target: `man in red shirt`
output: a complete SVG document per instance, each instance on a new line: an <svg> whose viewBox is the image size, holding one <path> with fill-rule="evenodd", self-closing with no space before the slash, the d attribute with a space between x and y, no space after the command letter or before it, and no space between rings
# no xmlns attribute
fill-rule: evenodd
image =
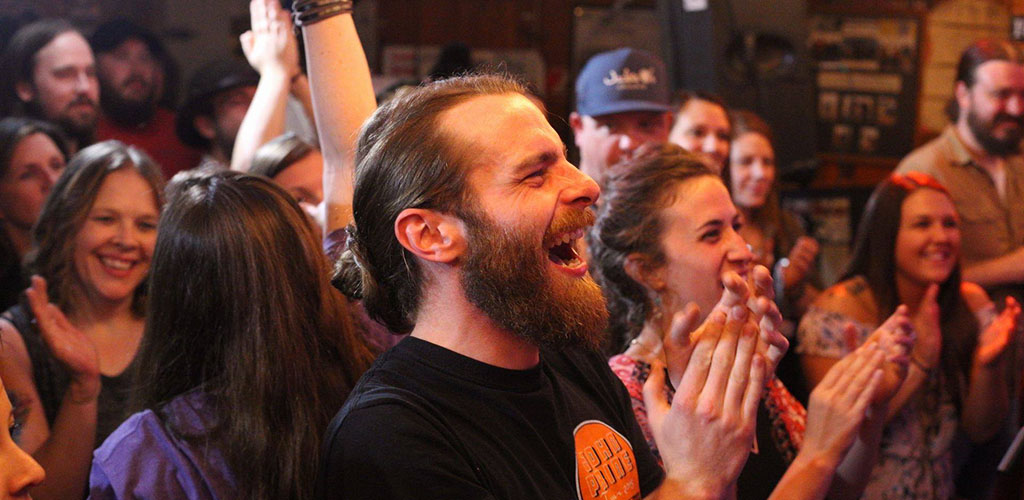
<svg viewBox="0 0 1024 500"><path fill-rule="evenodd" d="M142 148L155 159L168 179L179 171L194 167L199 163L201 152L181 142L174 132L175 113L158 105L164 91L165 72L161 62L167 57L167 53L156 37L145 29L126 20L120 19L105 23L98 27L90 40L97 62L97 73L101 87L101 116L97 126L96 135L98 140L115 139Z"/></svg>

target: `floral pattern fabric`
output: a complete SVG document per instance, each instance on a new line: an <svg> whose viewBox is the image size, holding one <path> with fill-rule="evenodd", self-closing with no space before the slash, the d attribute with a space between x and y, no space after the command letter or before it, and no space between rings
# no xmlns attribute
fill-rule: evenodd
<svg viewBox="0 0 1024 500"><path fill-rule="evenodd" d="M769 423L774 443L787 461L791 462L800 448L804 432L806 419L806 410L800 402L794 398L779 380L773 377L766 386L766 394L762 402L769 415ZM643 398L643 386L650 374L651 364L620 353L609 360L609 366L626 387L629 394L634 414L652 451L658 460L659 464L663 465L647 419ZM674 390L669 386L666 393L670 399L674 396Z"/></svg>
<svg viewBox="0 0 1024 500"><path fill-rule="evenodd" d="M947 386L940 371L934 371L924 385L892 419L884 430L878 462L872 472L862 499L939 499L950 498L953 492L953 478L951 445L958 426L958 417L952 394L943 388ZM842 314L812 306L803 317L798 328L799 345L797 352L801 354L839 359L865 342L875 327L854 320ZM976 312L980 325L985 326L995 318L994 307L988 307ZM857 330L854 338L847 338L843 331L847 324L853 324Z"/></svg>

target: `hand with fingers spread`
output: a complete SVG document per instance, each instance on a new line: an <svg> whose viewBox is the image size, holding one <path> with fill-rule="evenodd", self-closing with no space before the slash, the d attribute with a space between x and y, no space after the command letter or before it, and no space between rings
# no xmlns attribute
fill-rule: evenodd
<svg viewBox="0 0 1024 500"><path fill-rule="evenodd" d="M883 378L882 366L885 362L886 353L878 343L868 342L833 366L810 394L804 439L800 454L809 457L824 458L829 465L837 466L853 443L860 425L864 420L867 408L872 402Z"/></svg>
<svg viewBox="0 0 1024 500"><path fill-rule="evenodd" d="M978 367L987 367L1000 360L1006 351L1006 347L1010 345L1014 334L1017 330L1021 309L1020 304L1012 297L1008 296L1003 311L979 334L977 347L975 351L973 364Z"/></svg>
<svg viewBox="0 0 1024 500"><path fill-rule="evenodd" d="M91 339L70 323L62 311L55 305L49 302L46 280L35 274L31 279L31 286L25 293L41 335L56 359L66 367L70 373L72 381L69 387L73 401L80 403L90 402L97 398L100 390L99 362L96 348Z"/></svg>
<svg viewBox="0 0 1024 500"><path fill-rule="evenodd" d="M927 289L917 308L916 312L911 319L917 336L914 347L910 354L910 361L926 372L938 366L940 360L942 345L942 336L940 324L940 311L937 301L939 286L932 283Z"/></svg>
<svg viewBox="0 0 1024 500"><path fill-rule="evenodd" d="M857 498L874 462L874 456L878 446L875 438L881 435L881 425L868 419L874 417L877 408L871 404L884 376L881 367L885 364L886 352L877 342L869 341L831 367L810 395L803 442L799 452L771 494L770 499L819 500L831 492L845 498Z"/></svg>
<svg viewBox="0 0 1024 500"><path fill-rule="evenodd" d="M251 66L259 72L261 76L267 76L268 72L275 72L289 79L299 73L299 59L297 42L292 29L292 23L290 15L282 10L277 0L251 0L250 6L251 29L239 36L243 52Z"/></svg>
<svg viewBox="0 0 1024 500"><path fill-rule="evenodd" d="M774 290L771 274L766 267L758 265L751 270L749 282L734 272L727 272L722 277L724 290L721 298L714 310L726 312L736 305L744 304L751 312L759 330L757 351L767 360L767 372L770 378L779 362L787 351L789 343L780 330L783 320L782 316L774 300Z"/></svg>
<svg viewBox="0 0 1024 500"><path fill-rule="evenodd" d="M669 402L665 389L665 368L656 361L643 388L644 401L651 430L670 478L695 496L721 496L731 489L748 456L755 431L757 410L765 379L766 369L763 357L756 353L758 330L745 306L736 304L728 313L714 311L699 328L699 335L690 335L696 313L693 307L675 316L665 344L666 358L671 363L681 363L683 367L674 398Z"/></svg>

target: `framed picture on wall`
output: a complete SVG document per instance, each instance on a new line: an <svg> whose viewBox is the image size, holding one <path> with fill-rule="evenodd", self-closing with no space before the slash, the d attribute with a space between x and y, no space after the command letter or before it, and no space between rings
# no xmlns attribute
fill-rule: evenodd
<svg viewBox="0 0 1024 500"><path fill-rule="evenodd" d="M920 41L920 21L915 16L859 16L835 14L814 14L809 17L808 51L814 68L817 97L817 125L819 152L827 154L898 158L906 154L913 147L919 80L918 58Z"/></svg>

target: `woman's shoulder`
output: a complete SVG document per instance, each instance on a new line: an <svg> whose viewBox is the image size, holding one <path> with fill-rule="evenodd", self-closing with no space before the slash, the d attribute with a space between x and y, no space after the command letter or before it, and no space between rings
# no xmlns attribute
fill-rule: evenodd
<svg viewBox="0 0 1024 500"><path fill-rule="evenodd" d="M17 328L8 315L5 312L0 318L0 368L7 366L15 366L31 374L31 361L26 343L21 331ZM0 369L0 373L7 371ZM9 380L6 384L10 385Z"/></svg>
<svg viewBox="0 0 1024 500"><path fill-rule="evenodd" d="M863 277L856 276L833 285L820 294L812 305L818 309L842 315L861 323L872 324L876 322L878 309L872 292L867 282Z"/></svg>
<svg viewBox="0 0 1024 500"><path fill-rule="evenodd" d="M157 410L145 409L130 416L111 434L95 453L96 460L106 460L114 456L157 453L161 450L149 449L154 445L171 443L180 440L173 429L182 429L190 435L200 434L208 425L209 409L208 395L200 391L194 390L175 397Z"/></svg>
<svg viewBox="0 0 1024 500"><path fill-rule="evenodd" d="M220 450L201 439L198 445L172 431L160 415L167 412L178 413L186 407L185 413L197 410L194 400L182 400L180 395L159 411L149 409L133 414L114 431L94 453L91 477L91 488L105 489L120 493L117 497L141 490L148 492L154 498L183 497L187 491L230 491L234 483ZM206 486L197 489L201 483Z"/></svg>
<svg viewBox="0 0 1024 500"><path fill-rule="evenodd" d="M159 418L152 410L147 409L132 415L121 424L102 444L94 453L94 462L102 465L106 468L119 468L141 457L153 458L149 455L157 454L165 447L157 445L171 441Z"/></svg>

